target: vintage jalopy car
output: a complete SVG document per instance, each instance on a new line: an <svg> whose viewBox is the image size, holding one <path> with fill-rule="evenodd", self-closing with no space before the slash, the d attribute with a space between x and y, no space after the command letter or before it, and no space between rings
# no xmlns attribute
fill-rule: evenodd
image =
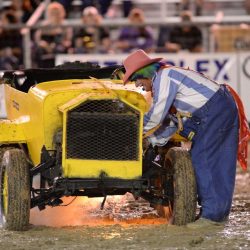
<svg viewBox="0 0 250 250"><path fill-rule="evenodd" d="M0 219L3 228L11 230L24 230L28 228L29 222L30 209L36 207L41 210L49 206L59 206L62 202L61 198L65 196L75 196L104 197L103 206L107 195L122 195L129 191L136 198L143 198L156 208L160 216L168 217L169 221L177 225L182 225L195 220L197 199L196 194L196 185L192 165L188 151L181 148L179 137L174 138L163 148L149 146L143 150L143 117L149 106L143 95L136 90L133 84L124 85L121 79L122 70L116 66L102 67L89 63L81 63L77 62L67 64L51 69L29 69L21 71L10 71L4 72L1 81L6 108L6 116L0 119Z"/></svg>

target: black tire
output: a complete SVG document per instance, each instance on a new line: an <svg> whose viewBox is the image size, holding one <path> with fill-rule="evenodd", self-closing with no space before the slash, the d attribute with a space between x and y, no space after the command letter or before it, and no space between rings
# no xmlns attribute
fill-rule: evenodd
<svg viewBox="0 0 250 250"><path fill-rule="evenodd" d="M21 149L13 148L2 148L0 151L0 158L2 154L0 172L0 218L3 229L21 231L27 229L29 224L30 206L30 187L29 166L25 154Z"/></svg>
<svg viewBox="0 0 250 250"><path fill-rule="evenodd" d="M169 198L170 202L169 206L157 206L157 210L160 216L167 217L171 224L178 225L185 225L188 223L195 221L197 205L197 195L195 175L193 169L190 155L188 151L184 150L180 147L173 147L166 153L164 167L166 170L166 175L162 177L162 186L164 189L165 195Z"/></svg>

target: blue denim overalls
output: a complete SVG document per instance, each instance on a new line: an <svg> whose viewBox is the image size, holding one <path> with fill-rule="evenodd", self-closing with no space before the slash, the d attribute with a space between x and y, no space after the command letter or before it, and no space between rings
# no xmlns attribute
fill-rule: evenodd
<svg viewBox="0 0 250 250"><path fill-rule="evenodd" d="M191 117L184 123L184 127L180 134L187 138L190 134L194 135L192 139L191 157L196 176L198 195L198 199L202 208L201 213L201 217L216 221L222 221L228 218L230 212L235 182L236 167L238 143L238 133L239 129L238 112L235 102L233 98L223 84L207 103L193 113Z"/></svg>

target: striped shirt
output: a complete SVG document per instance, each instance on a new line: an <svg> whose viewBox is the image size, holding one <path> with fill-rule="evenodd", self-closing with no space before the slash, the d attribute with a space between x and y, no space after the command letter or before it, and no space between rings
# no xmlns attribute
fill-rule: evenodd
<svg viewBox="0 0 250 250"><path fill-rule="evenodd" d="M161 124L161 126L152 134L148 138L153 145L165 145L171 137L177 130L176 121L175 123L169 113L170 105L174 105L177 111L194 113L198 109L204 105L214 94L219 88L219 84L218 84L199 73L188 69L173 67L167 67L159 70L153 79L153 101L149 112L144 115L144 133ZM182 123L186 123L184 119Z"/></svg>

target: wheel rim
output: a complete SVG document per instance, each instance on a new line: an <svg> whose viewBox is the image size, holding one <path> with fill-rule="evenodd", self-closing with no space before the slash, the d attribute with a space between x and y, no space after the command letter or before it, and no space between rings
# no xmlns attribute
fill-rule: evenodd
<svg viewBox="0 0 250 250"><path fill-rule="evenodd" d="M6 172L4 172L3 179L3 190L2 194L3 198L3 209L4 215L6 215L8 211L8 180Z"/></svg>

